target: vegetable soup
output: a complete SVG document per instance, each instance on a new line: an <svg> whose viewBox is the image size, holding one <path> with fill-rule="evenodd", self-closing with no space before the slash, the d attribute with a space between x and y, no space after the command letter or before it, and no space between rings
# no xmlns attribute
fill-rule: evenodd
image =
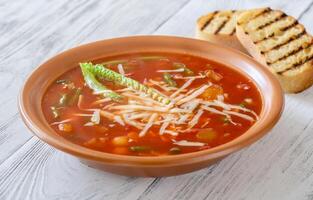
<svg viewBox="0 0 313 200"><path fill-rule="evenodd" d="M116 154L138 156L155 156L179 154L193 152L211 148L228 142L245 133L257 120L262 107L261 97L256 87L250 79L240 73L221 64L203 58L182 54L158 53L151 53L147 54L127 54L84 63L79 63L77 67L63 74L49 86L43 98L42 105L44 114L48 122L57 134L76 144L99 151Z"/></svg>

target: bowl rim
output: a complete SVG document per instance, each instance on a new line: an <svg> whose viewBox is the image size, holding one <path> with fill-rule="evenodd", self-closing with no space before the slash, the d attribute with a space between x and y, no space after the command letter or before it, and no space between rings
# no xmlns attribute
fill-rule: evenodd
<svg viewBox="0 0 313 200"><path fill-rule="evenodd" d="M266 67L247 55L237 50L227 47L225 47L208 42L186 37L158 35L141 35L139 36L134 36L120 37L101 40L77 46L64 51L50 58L43 63L39 65L28 75L20 91L18 98L18 108L23 121L29 130L41 140L62 151L84 159L121 165L142 165L146 166L167 165L178 165L183 162L196 162L201 160L205 155L207 159L214 159L222 157L246 147L265 135L278 121L283 111L284 105L284 94L280 85L280 84L276 78ZM66 54L69 52L76 51L108 41L113 42L117 42L121 40L127 40L146 39L152 38L155 40L162 38L184 40L196 43L204 43L209 46L227 51L228 53L235 54L250 64L256 67L257 71L262 73L271 82L268 82L275 91L271 100L271 103L275 103L276 106L271 108L271 114L268 119L265 119L267 123L261 128L249 137L243 140L238 140L240 136L224 144L208 149L189 153L174 155L152 156L134 156L113 154L90 149L71 142L67 140L62 140L62 142L49 134L44 132L32 119L27 111L24 100L27 95L25 91L25 87L38 71L42 67L48 62ZM264 104L264 96L259 87L255 82L252 77L248 77L254 82L262 97L262 104ZM252 127L261 122L259 119ZM245 135L251 128L241 135ZM57 134L56 134L59 138L63 138ZM262 105L262 111L264 106Z"/></svg>

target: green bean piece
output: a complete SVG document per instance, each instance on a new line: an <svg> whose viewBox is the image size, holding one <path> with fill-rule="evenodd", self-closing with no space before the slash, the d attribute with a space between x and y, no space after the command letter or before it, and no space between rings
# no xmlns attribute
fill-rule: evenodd
<svg viewBox="0 0 313 200"><path fill-rule="evenodd" d="M135 80L124 76L116 72L106 68L102 65L98 64L94 65L91 63L81 63L80 65L85 69L100 78L104 78L105 80L110 81L116 84L136 90L142 92L146 94L153 99L161 103L168 104L170 103L170 99L169 99L164 96L158 91L153 88L147 86L142 84Z"/></svg>
<svg viewBox="0 0 313 200"><path fill-rule="evenodd" d="M180 154L181 153L181 149L178 147L172 147L169 151L170 154Z"/></svg>
<svg viewBox="0 0 313 200"><path fill-rule="evenodd" d="M244 102L243 102L239 104L240 107L245 108L246 107L246 103Z"/></svg>
<svg viewBox="0 0 313 200"><path fill-rule="evenodd" d="M176 87L177 85L178 84L174 81L176 80L173 80L171 74L168 73L164 73L163 76L163 78L166 83L167 84L172 87Z"/></svg>
<svg viewBox="0 0 313 200"><path fill-rule="evenodd" d="M69 98L69 96L66 92L65 94L62 94L59 100L59 105L64 106L66 106L68 104Z"/></svg>
<svg viewBox="0 0 313 200"><path fill-rule="evenodd" d="M50 107L53 117L56 118L54 119L59 118L60 114L58 109L54 106L52 106Z"/></svg>
<svg viewBox="0 0 313 200"><path fill-rule="evenodd" d="M107 88L98 81L97 80L95 76L90 70L91 68L90 69L89 65L83 64L81 63L80 65L84 79L88 87L94 91L94 92L99 93L105 97L108 97L117 102L121 101L122 97L122 96Z"/></svg>
<svg viewBox="0 0 313 200"><path fill-rule="evenodd" d="M148 146L131 146L130 149L132 151L137 152L148 151L152 149Z"/></svg>
<svg viewBox="0 0 313 200"><path fill-rule="evenodd" d="M221 120L224 124L229 124L230 122L229 118L225 116L226 117L222 117Z"/></svg>
<svg viewBox="0 0 313 200"><path fill-rule="evenodd" d="M74 88L71 93L70 97L68 101L68 105L72 106L73 105L78 101L79 96L81 93L82 89L80 88Z"/></svg>
<svg viewBox="0 0 313 200"><path fill-rule="evenodd" d="M178 63L174 62L173 65L175 68L182 68L185 70L183 71L185 75L190 76L194 75L194 72L190 69L187 67L186 66L186 65L182 63Z"/></svg>
<svg viewBox="0 0 313 200"><path fill-rule="evenodd" d="M138 57L139 60L145 61L149 61L164 60L169 60L165 57L161 56L141 56L143 57Z"/></svg>

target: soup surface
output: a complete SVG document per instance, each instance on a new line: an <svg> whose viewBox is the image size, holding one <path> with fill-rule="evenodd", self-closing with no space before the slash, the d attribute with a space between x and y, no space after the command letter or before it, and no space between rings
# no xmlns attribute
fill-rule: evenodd
<svg viewBox="0 0 313 200"><path fill-rule="evenodd" d="M92 63L81 63L76 67L60 76L47 90L43 98L42 105L43 111L48 122L57 133L71 142L96 150L116 154L142 156L152 156L169 155L193 152L211 148L228 142L241 135L257 121L262 105L260 94L254 84L245 76L225 66L206 59L183 54L151 53L147 54L128 54L97 60Z"/></svg>

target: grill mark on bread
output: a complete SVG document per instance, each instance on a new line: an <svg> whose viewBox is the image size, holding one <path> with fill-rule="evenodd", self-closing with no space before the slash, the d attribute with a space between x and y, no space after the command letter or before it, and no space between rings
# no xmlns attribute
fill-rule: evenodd
<svg viewBox="0 0 313 200"><path fill-rule="evenodd" d="M219 34L226 34L231 36L232 34L233 36L236 31L236 19L241 12L242 14L242 11L241 10L237 11L239 10L232 10L227 21L224 26L220 29Z"/></svg>
<svg viewBox="0 0 313 200"><path fill-rule="evenodd" d="M298 24L298 21L295 20L293 23L283 28L279 29L276 29L282 32L286 31L295 26ZM257 44L264 41L268 39L270 39L275 36L275 32L277 30L274 30L274 32L270 35L266 37L264 37L264 38L260 40L254 41L255 44ZM276 22L278 22L277 20Z"/></svg>
<svg viewBox="0 0 313 200"><path fill-rule="evenodd" d="M273 20L268 22L265 24L258 27L255 31L261 30L270 25L276 22L281 20L282 19L287 16L285 13L282 13L282 14Z"/></svg>
<svg viewBox="0 0 313 200"><path fill-rule="evenodd" d="M263 53L264 53L277 49L286 44L294 40L299 38L306 33L305 32L303 29L303 31L296 35L290 38L286 41L280 44L278 44L271 48L266 51L263 51Z"/></svg>
<svg viewBox="0 0 313 200"><path fill-rule="evenodd" d="M269 66L277 73L281 72L286 71L293 68L295 66L301 65L305 63L310 59L313 57L313 47L312 42L310 45L296 53L295 53L287 58L285 58L285 59L270 65Z"/></svg>
<svg viewBox="0 0 313 200"><path fill-rule="evenodd" d="M267 64L270 65L283 60L286 59L291 56L303 50L304 49L309 48L311 45L312 47L313 41L311 37L309 42L305 41L300 41L298 42L302 42L297 45L296 44L296 48L289 52L285 52L287 53L284 55L283 55L277 59L272 62L268 61ZM290 45L291 47L291 42L296 42L301 39L302 36L300 37L296 39L295 39L287 44L284 45ZM304 37L308 36L309 35L304 35ZM306 39L305 37L304 39Z"/></svg>
<svg viewBox="0 0 313 200"><path fill-rule="evenodd" d="M268 7L266 8L265 8L259 13L254 16L250 19L249 20L249 21L253 20L258 17L266 13L271 11L272 9ZM237 24L240 25L246 24L247 22L242 23L238 21L237 20Z"/></svg>
<svg viewBox="0 0 313 200"><path fill-rule="evenodd" d="M252 19L254 20L249 20L249 22L247 22L244 28L245 31L249 33L253 33L258 31L263 28L261 27L265 27L267 26L277 19L280 19L284 13L280 11L274 10L270 10L272 11L267 12L262 15L258 16L259 17Z"/></svg>
<svg viewBox="0 0 313 200"><path fill-rule="evenodd" d="M218 12L219 11L214 11L212 17L207 20L201 28L200 30L203 31L210 23L214 18Z"/></svg>
<svg viewBox="0 0 313 200"><path fill-rule="evenodd" d="M283 74L291 70L294 70L309 62L312 62L313 60L313 55L312 55L306 59L304 59L306 60L302 62L296 63L291 67L280 72L277 72L277 74L281 75L285 75Z"/></svg>
<svg viewBox="0 0 313 200"><path fill-rule="evenodd" d="M217 29L214 34L218 34L220 31L226 24L230 19L230 17L228 17L228 19L222 22L222 23Z"/></svg>
<svg viewBox="0 0 313 200"><path fill-rule="evenodd" d="M294 26L283 32L282 31L282 35L277 36L274 34L275 37L269 38L261 44L262 43L258 43L257 45L263 53L265 53L278 48L293 40L298 38L305 34L305 30L302 25L296 25ZM279 40L279 43L275 42L275 41ZM272 41L274 42L271 42Z"/></svg>

